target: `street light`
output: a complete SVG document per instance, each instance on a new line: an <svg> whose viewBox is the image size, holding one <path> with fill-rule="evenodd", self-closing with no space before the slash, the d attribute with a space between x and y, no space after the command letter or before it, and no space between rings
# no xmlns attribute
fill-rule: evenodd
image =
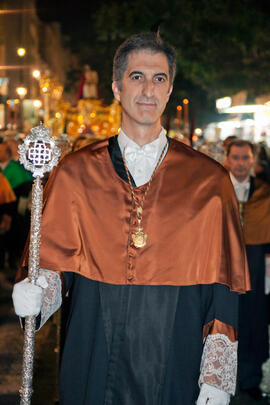
<svg viewBox="0 0 270 405"><path fill-rule="evenodd" d="M25 48L21 47L19 48L17 48L17 52L18 56L23 57L25 56L26 52Z"/></svg>
<svg viewBox="0 0 270 405"><path fill-rule="evenodd" d="M177 105L176 110L177 110L176 121L176 128L179 129L180 127L181 121L181 117L182 109L183 109L181 105Z"/></svg>
<svg viewBox="0 0 270 405"><path fill-rule="evenodd" d="M23 99L27 93L27 89L25 87L21 86L19 87L18 88L17 86L16 91L19 97Z"/></svg>
<svg viewBox="0 0 270 405"><path fill-rule="evenodd" d="M42 104L41 100L37 99L36 98L33 102L34 107L37 109L41 108Z"/></svg>
<svg viewBox="0 0 270 405"><path fill-rule="evenodd" d="M16 91L21 101L20 112L20 129L23 133L24 126L23 107L23 100L27 93L27 89L23 86L20 86L16 88Z"/></svg>
<svg viewBox="0 0 270 405"><path fill-rule="evenodd" d="M184 130L186 137L189 131L189 100L186 98L183 99L183 104L184 120Z"/></svg>
<svg viewBox="0 0 270 405"><path fill-rule="evenodd" d="M39 80L40 78L41 73L40 70L36 69L32 71L32 75L35 79Z"/></svg>

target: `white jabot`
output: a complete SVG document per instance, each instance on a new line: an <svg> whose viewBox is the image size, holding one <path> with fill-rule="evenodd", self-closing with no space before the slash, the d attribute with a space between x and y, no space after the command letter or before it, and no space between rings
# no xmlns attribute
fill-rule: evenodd
<svg viewBox="0 0 270 405"><path fill-rule="evenodd" d="M249 199L248 198L250 187L250 179L249 175L243 182L238 182L231 172L230 173L230 177L235 190L235 191L238 201L245 202Z"/></svg>
<svg viewBox="0 0 270 405"><path fill-rule="evenodd" d="M135 182L136 186L141 186L149 181L160 156L164 147L167 142L167 140L164 129L162 128L161 132L155 140L149 143L142 146L139 145L127 136L121 128L118 137L118 141L121 152L124 155L128 169L130 172ZM163 157L164 159L165 153Z"/></svg>

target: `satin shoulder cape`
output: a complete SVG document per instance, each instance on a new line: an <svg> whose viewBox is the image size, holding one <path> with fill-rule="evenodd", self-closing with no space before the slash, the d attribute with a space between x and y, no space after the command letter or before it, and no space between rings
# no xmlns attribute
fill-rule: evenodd
<svg viewBox="0 0 270 405"><path fill-rule="evenodd" d="M108 150L108 140L93 144L65 157L60 163L50 178L45 189L40 258L40 267L52 270L74 272L93 280L114 284L159 285L189 285L217 283L228 285L232 290L242 292L249 290L249 277L242 232L234 190L226 170L212 159L179 142L171 140L169 149L153 179L144 204L142 224L147 235L147 245L139 250L132 243L131 235L136 229L136 213L129 186L115 171ZM136 195L139 200L144 193L146 185L135 188ZM27 252L22 264L27 265Z"/></svg>
<svg viewBox="0 0 270 405"><path fill-rule="evenodd" d="M255 189L251 197L244 205L244 238L246 244L256 244L254 245L270 243L270 185L262 180L255 178L254 181L254 187Z"/></svg>

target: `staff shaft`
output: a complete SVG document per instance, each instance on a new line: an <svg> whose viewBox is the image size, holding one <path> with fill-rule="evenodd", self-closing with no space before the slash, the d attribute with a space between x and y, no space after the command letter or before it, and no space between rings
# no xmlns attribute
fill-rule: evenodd
<svg viewBox="0 0 270 405"><path fill-rule="evenodd" d="M39 270L40 246L41 222L42 210L43 188L41 179L38 175L35 180L33 185L32 192L31 226L30 231L29 262L28 260L28 276L31 283L35 284L38 276ZM24 344L23 353L22 382L22 386L20 392L21 398L20 405L30 405L31 403L33 372L34 352L36 317L34 316L27 316L25 322Z"/></svg>

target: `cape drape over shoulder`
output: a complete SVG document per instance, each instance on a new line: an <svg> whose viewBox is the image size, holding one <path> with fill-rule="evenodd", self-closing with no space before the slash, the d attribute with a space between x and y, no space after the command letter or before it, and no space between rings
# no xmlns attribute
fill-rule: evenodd
<svg viewBox="0 0 270 405"><path fill-rule="evenodd" d="M179 142L171 140L169 149L152 181L144 206L142 226L148 236L146 247L137 250L132 243L131 235L136 229L136 214L132 202L129 185L116 174L108 152L108 141L90 145L64 158L51 176L45 189L40 258L40 267L58 271L72 271L93 280L114 284L157 285L188 285L218 283L227 285L234 291L245 292L249 287L249 279L245 251L236 198L228 175L221 165L206 156ZM135 193L139 200L145 190L146 185L135 188ZM27 257L22 264L27 265Z"/></svg>
<svg viewBox="0 0 270 405"><path fill-rule="evenodd" d="M251 197L244 205L244 236L246 244L251 244L258 245L263 244L270 243L270 186L266 183L259 179L254 178L254 183L255 189Z"/></svg>

